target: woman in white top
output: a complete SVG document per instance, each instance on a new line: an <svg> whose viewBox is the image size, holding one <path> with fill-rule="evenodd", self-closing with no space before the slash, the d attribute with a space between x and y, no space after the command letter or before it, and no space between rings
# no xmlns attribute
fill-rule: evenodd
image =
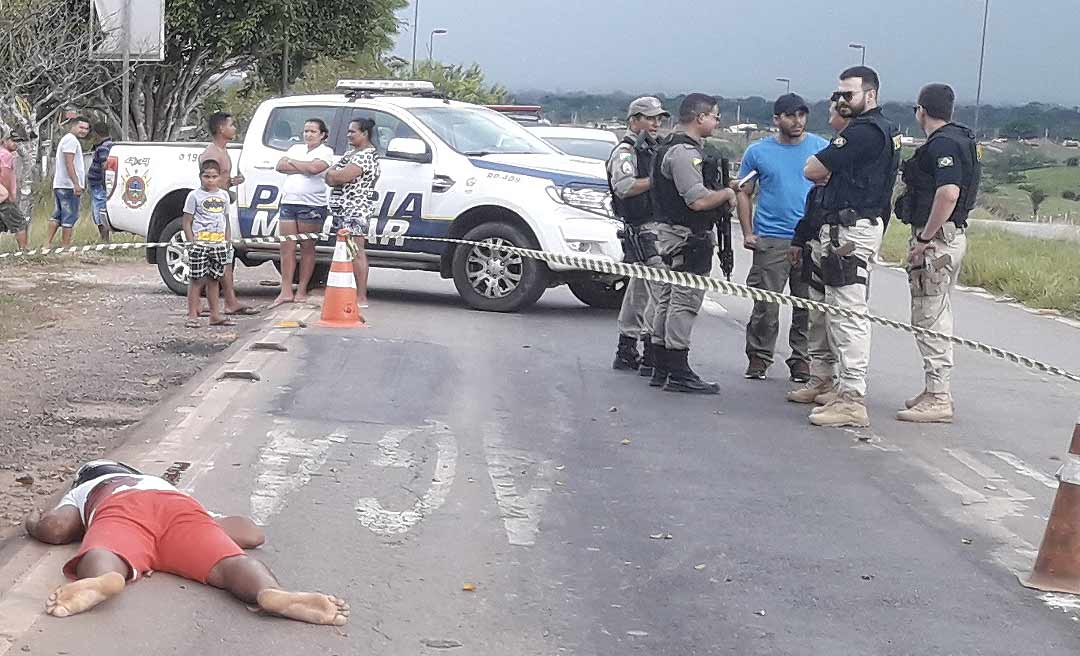
<svg viewBox="0 0 1080 656"><path fill-rule="evenodd" d="M279 214L279 232L280 236L321 232L328 213L325 173L334 160L333 150L324 143L328 136L328 128L322 119L313 118L305 121L303 133L304 143L292 146L277 164L276 171L288 174L282 189L282 198ZM297 289L295 296L292 288L296 267L296 241L283 241L280 246L281 291L270 308L286 303L306 301L308 288L315 266L315 239L300 240L300 269Z"/></svg>

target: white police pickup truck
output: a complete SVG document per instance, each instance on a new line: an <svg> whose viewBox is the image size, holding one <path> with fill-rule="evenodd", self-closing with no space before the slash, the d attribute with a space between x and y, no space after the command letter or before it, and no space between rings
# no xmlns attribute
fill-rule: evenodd
<svg viewBox="0 0 1080 656"><path fill-rule="evenodd" d="M303 123L310 118L322 118L331 129L328 142L339 156L347 150L346 127L352 118L372 118L376 125L375 145L381 156L380 209L367 249L371 266L434 271L453 280L461 297L470 307L492 311L516 311L535 303L548 287L566 283L579 300L596 307L617 307L624 287L621 280L528 259L494 248L509 245L619 261L623 255L616 233L621 224L610 218L610 202L603 164L567 157L511 120L487 108L438 98L428 82L341 80L337 94L288 97L266 101L255 112L242 145L229 145L235 171L244 176L231 217L234 237L276 236L280 189L285 177L274 168L289 147L302 142ZM108 215L114 229L139 235L152 242L169 242L171 246L147 251L148 262L156 263L166 285L179 295L186 292L188 268L182 256L181 216L185 197L198 182L197 159L205 143L119 143L113 148L107 165ZM247 266L279 259L276 243L238 246L236 258ZM402 236L448 237L490 243L493 247L465 246L406 239ZM317 249L321 269L325 271L332 256L332 242L322 242Z"/></svg>

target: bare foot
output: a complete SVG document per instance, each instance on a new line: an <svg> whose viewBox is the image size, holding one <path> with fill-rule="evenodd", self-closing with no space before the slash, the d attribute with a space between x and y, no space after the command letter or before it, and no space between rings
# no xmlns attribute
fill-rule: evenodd
<svg viewBox="0 0 1080 656"><path fill-rule="evenodd" d="M294 303L294 298L290 296L288 297L281 296L279 295L268 307L267 309L272 309L280 306L285 304ZM298 300L297 302L302 302L302 300Z"/></svg>
<svg viewBox="0 0 1080 656"><path fill-rule="evenodd" d="M309 593L289 592L273 589L267 589L258 594L257 601L259 607L270 613L292 619L313 624L341 626L348 622L350 611L349 606L344 600L318 593Z"/></svg>
<svg viewBox="0 0 1080 656"><path fill-rule="evenodd" d="M304 304L310 301L309 297L305 294L303 295L297 294L295 298L295 303L300 304Z"/></svg>
<svg viewBox="0 0 1080 656"><path fill-rule="evenodd" d="M57 617L65 617L87 611L121 592L125 586L125 580L122 574L115 572L111 572L98 577L83 579L60 586L51 594L46 604L47 613Z"/></svg>

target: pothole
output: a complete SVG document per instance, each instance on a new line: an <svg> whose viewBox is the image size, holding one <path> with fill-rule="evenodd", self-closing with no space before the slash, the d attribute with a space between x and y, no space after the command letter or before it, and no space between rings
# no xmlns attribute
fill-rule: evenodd
<svg viewBox="0 0 1080 656"><path fill-rule="evenodd" d="M56 417L71 425L78 426L100 428L121 428L138 422L143 416L144 412L142 408L113 403L72 402L66 408L56 413Z"/></svg>

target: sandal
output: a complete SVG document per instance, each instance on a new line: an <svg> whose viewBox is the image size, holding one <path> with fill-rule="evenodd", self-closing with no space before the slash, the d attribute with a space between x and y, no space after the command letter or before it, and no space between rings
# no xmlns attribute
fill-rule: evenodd
<svg viewBox="0 0 1080 656"><path fill-rule="evenodd" d="M230 311L226 310L225 313L227 315L237 315L250 316L259 314L261 310L259 309L248 306L242 306L234 311Z"/></svg>
<svg viewBox="0 0 1080 656"><path fill-rule="evenodd" d="M235 326L238 324L236 322L230 319L223 319L216 322L211 321L209 325L214 326L224 326L228 327Z"/></svg>

